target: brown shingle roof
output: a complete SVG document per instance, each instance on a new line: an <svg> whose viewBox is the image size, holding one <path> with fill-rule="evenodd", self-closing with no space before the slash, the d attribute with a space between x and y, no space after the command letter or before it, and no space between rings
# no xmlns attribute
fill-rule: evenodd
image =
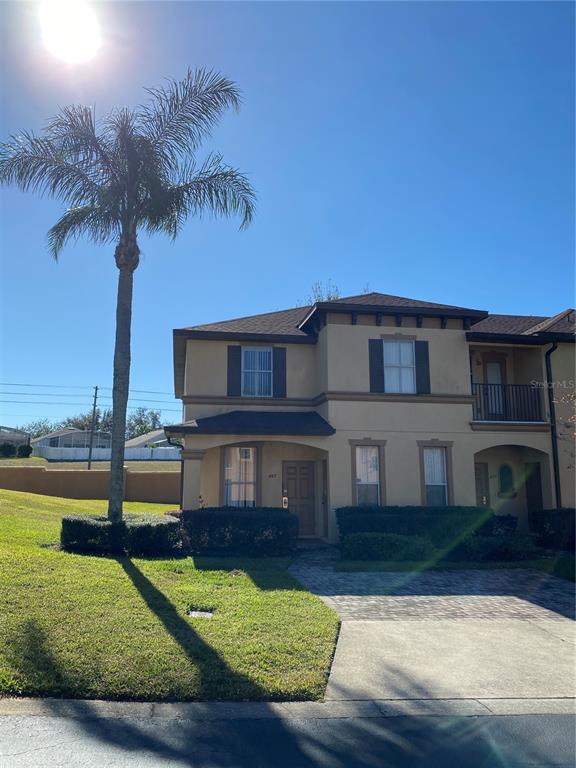
<svg viewBox="0 0 576 768"><path fill-rule="evenodd" d="M189 327L183 330L196 331L233 333L272 334L302 336L308 335L299 329L298 325L310 311L310 306L290 309L267 313Z"/></svg>
<svg viewBox="0 0 576 768"><path fill-rule="evenodd" d="M512 315L491 315L477 323L473 327L473 333L524 335L528 336L543 333L560 333L575 334L575 310L569 309L551 317Z"/></svg>
<svg viewBox="0 0 576 768"><path fill-rule="evenodd" d="M308 337L307 333L298 327L312 311L313 306L305 306L283 310L188 327L181 330L215 333L281 335L299 337ZM324 308L335 304L339 309L344 305L390 308L448 310L474 313L478 311L450 305L441 304L385 294L374 292L341 298L321 303Z"/></svg>
<svg viewBox="0 0 576 768"><path fill-rule="evenodd" d="M465 310L465 308L450 305L431 302L374 292L336 299L330 302L323 302L321 303L349 304L375 306L394 307L419 308Z"/></svg>
<svg viewBox="0 0 576 768"><path fill-rule="evenodd" d="M473 328L473 332L504 334L522 334L529 330L529 329L547 318L540 316L531 316L509 315L493 314L475 324Z"/></svg>

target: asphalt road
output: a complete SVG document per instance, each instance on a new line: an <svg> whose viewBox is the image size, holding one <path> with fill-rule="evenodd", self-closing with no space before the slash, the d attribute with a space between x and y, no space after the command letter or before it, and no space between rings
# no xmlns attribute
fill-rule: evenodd
<svg viewBox="0 0 576 768"><path fill-rule="evenodd" d="M571 714L550 715L350 717L346 718L288 719L277 717L264 719L188 720L152 718L70 718L47 716L0 716L0 768L159 768L189 766L196 768L420 768L525 768L574 766L576 719Z"/></svg>

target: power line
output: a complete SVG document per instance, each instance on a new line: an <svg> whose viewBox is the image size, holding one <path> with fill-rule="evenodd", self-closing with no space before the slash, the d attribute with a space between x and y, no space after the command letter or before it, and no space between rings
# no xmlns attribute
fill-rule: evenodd
<svg viewBox="0 0 576 768"><path fill-rule="evenodd" d="M26 383L0 382L0 386L31 387L60 388L58 389L77 389L92 390L93 387L85 385L67 385L45 384L35 383L37 384ZM130 389L129 391L139 394L156 394L160 395L173 396L173 392L155 391ZM112 391L113 387L101 387L98 389Z"/></svg>
<svg viewBox="0 0 576 768"><path fill-rule="evenodd" d="M54 401L32 401L10 400L0 400L0 405L3 404L14 403L30 405L41 405L60 406L91 407L93 403L86 403ZM159 411L180 412L180 409L172 409L160 408ZM133 410L138 410L140 406L128 406L128 409Z"/></svg>
<svg viewBox="0 0 576 768"><path fill-rule="evenodd" d="M72 397L70 396L79 397L85 397L85 394L63 393L35 392L34 393L24 392L0 391L0 396L13 395L13 396L40 397ZM173 398L172 401L166 400L156 400L133 398L129 397L129 400L133 402L168 404L174 404L173 401L177 398ZM104 396L99 399L112 400L112 396ZM53 402L57 403L60 401L55 401Z"/></svg>
<svg viewBox="0 0 576 768"><path fill-rule="evenodd" d="M0 382L0 386L34 387L58 388L67 389L87 389L89 390L93 388L88 386L82 385L66 385L44 384L38 384L40 383L32 384L22 384L11 382Z"/></svg>

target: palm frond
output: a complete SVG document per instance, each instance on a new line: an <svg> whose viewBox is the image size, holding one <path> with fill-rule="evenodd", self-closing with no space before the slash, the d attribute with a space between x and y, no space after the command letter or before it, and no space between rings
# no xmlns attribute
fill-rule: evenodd
<svg viewBox="0 0 576 768"><path fill-rule="evenodd" d="M81 236L86 236L95 243L107 242L119 235L120 230L117 218L111 214L107 207L98 205L85 205L67 210L51 228L48 233L48 242L49 250L54 259L58 261L58 256L68 241L77 239Z"/></svg>
<svg viewBox="0 0 576 768"><path fill-rule="evenodd" d="M94 113L91 107L79 105L71 105L61 109L59 113L49 121L46 130L46 135L70 161L79 159L86 163L90 158L95 163L101 163L112 176L115 171L106 145L105 136L97 136Z"/></svg>
<svg viewBox="0 0 576 768"><path fill-rule="evenodd" d="M189 69L185 78L180 81L169 80L166 87L146 89L152 98L150 104L139 108L143 132L150 137L157 149L171 166L175 167L180 157L190 154L198 148L205 137L209 136L213 128L227 109L238 109L240 102L240 91L234 82L213 71L201 68L195 70Z"/></svg>
<svg viewBox="0 0 576 768"><path fill-rule="evenodd" d="M221 154L210 155L197 171L191 163L185 170L180 183L168 187L163 195L150 200L143 216L148 232L163 231L175 239L189 215L201 216L205 213L228 217L240 215L241 219L240 229L245 229L253 219L255 208L255 193L246 175L235 169L222 163Z"/></svg>
<svg viewBox="0 0 576 768"><path fill-rule="evenodd" d="M0 185L14 185L25 192L29 190L42 194L49 194L60 199L65 199L74 205L94 201L97 197L101 188L91 167L79 160L74 163L68 162L60 149L49 138L37 137L30 133L24 133L0 145Z"/></svg>

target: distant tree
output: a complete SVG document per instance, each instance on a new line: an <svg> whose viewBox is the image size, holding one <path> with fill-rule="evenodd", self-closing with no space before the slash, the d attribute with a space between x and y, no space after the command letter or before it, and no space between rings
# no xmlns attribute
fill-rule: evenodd
<svg viewBox="0 0 576 768"><path fill-rule="evenodd" d="M63 419L59 426L60 429L69 429L90 430L92 421L92 410Z"/></svg>
<svg viewBox="0 0 576 768"><path fill-rule="evenodd" d="M156 410L141 407L134 410L134 412L128 416L126 424L126 439L130 439L161 428L161 412Z"/></svg>
<svg viewBox="0 0 576 768"><path fill-rule="evenodd" d="M49 433L49 432L56 431L61 425L57 422L52 422L47 419L38 419L18 427L18 429L28 432L31 436L31 438L36 438Z"/></svg>
<svg viewBox="0 0 576 768"><path fill-rule="evenodd" d="M312 286L310 292L304 299L304 305L312 305L319 302L331 301L342 297L338 286L333 283L331 279L329 279L324 283L321 281L316 281Z"/></svg>
<svg viewBox="0 0 576 768"><path fill-rule="evenodd" d="M89 411L66 418L60 423L59 428L63 429L70 428L84 430L90 430L92 423L92 408ZM102 410L97 407L96 412L95 430L106 432L111 432L112 416L112 411L109 409Z"/></svg>

